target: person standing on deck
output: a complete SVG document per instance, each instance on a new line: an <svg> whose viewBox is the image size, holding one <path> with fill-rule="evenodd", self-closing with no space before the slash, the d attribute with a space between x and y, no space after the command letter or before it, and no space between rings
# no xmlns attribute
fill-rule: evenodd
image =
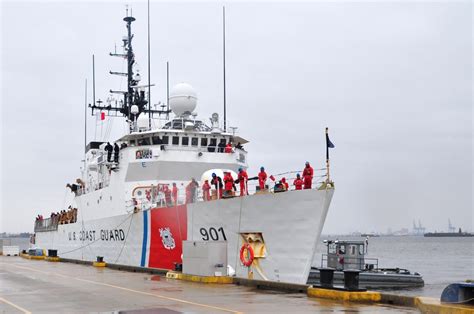
<svg viewBox="0 0 474 314"><path fill-rule="evenodd" d="M241 167L239 169L238 178L240 186L240 196L248 195L247 183L248 179L248 175L246 171Z"/></svg>
<svg viewBox="0 0 474 314"><path fill-rule="evenodd" d="M226 146L224 150L225 153L232 153L232 145L230 141Z"/></svg>
<svg viewBox="0 0 474 314"><path fill-rule="evenodd" d="M234 180L230 172L226 172L224 177L225 191L225 192L227 196L231 196L234 184Z"/></svg>
<svg viewBox="0 0 474 314"><path fill-rule="evenodd" d="M206 201L210 201L210 191L211 187L208 180L205 180L205 181L202 187L203 195L203 200Z"/></svg>
<svg viewBox="0 0 474 314"><path fill-rule="evenodd" d="M289 186L288 182L287 182L285 177L284 176L281 180L281 182L283 185L285 190L287 191L289 190Z"/></svg>
<svg viewBox="0 0 474 314"><path fill-rule="evenodd" d="M264 190L265 188L265 184L267 179L267 175L265 171L265 168L262 166L258 175L258 178L260 190Z"/></svg>
<svg viewBox="0 0 474 314"><path fill-rule="evenodd" d="M172 196L174 204L174 206L177 206L178 200L178 189L176 184L175 181L172 185Z"/></svg>
<svg viewBox="0 0 474 314"><path fill-rule="evenodd" d="M303 180L301 180L300 174L297 174L297 176L293 183L294 187L295 185L295 190L302 190Z"/></svg>
<svg viewBox="0 0 474 314"><path fill-rule="evenodd" d="M114 162L117 163L118 163L119 159L119 151L120 149L117 143L115 143L114 146L113 150L114 152Z"/></svg>
<svg viewBox="0 0 474 314"><path fill-rule="evenodd" d="M107 161L110 162L112 161L112 156L113 146L109 143L111 142L108 142L104 149L107 153Z"/></svg>
<svg viewBox="0 0 474 314"><path fill-rule="evenodd" d="M211 185L214 185L215 189L216 189L217 193L219 199L222 198L223 190L223 183L221 177L218 176L214 173L212 173L212 176Z"/></svg>
<svg viewBox="0 0 474 314"><path fill-rule="evenodd" d="M312 184L313 174L314 172L312 167L311 167L309 162L307 161L305 165L305 167L302 174L304 186L304 189L311 189Z"/></svg>

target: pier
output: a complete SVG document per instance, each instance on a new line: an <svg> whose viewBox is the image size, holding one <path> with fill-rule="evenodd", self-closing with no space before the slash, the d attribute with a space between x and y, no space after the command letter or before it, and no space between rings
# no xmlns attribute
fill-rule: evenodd
<svg viewBox="0 0 474 314"><path fill-rule="evenodd" d="M383 304L354 303L310 297L305 293L277 291L278 287L273 290L262 289L249 285L201 283L166 278L166 276L153 274L118 270L107 267L93 267L89 265L24 259L19 257L10 257L0 256L0 313L63 312L104 312L127 313L254 313L330 312L353 311L379 313L419 313L416 308L405 307Z"/></svg>

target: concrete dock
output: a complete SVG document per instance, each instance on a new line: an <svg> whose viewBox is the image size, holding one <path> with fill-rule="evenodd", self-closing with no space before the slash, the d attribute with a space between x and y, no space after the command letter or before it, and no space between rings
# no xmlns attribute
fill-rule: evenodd
<svg viewBox="0 0 474 314"><path fill-rule="evenodd" d="M17 313L46 312L51 313L70 312L161 313L276 313L339 312L388 313L419 313L417 309L378 304L374 305L344 302L312 298L302 293L287 293L264 290L230 284L206 284L176 280L157 275L129 272L68 263L55 263L42 260L29 260L18 257L10 257L0 256L0 313Z"/></svg>

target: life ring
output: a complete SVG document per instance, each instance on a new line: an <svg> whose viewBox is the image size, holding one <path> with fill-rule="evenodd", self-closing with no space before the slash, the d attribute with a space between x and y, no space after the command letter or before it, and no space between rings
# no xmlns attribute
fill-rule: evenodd
<svg viewBox="0 0 474 314"><path fill-rule="evenodd" d="M253 263L254 257L254 252L252 248L249 243L244 243L241 248L240 251L240 259L243 265L247 267L248 267ZM248 253L248 259L244 254L247 249Z"/></svg>

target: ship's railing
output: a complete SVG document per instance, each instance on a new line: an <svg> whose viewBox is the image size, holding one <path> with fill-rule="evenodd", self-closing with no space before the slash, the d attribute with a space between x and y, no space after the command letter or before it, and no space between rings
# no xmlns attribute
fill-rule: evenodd
<svg viewBox="0 0 474 314"><path fill-rule="evenodd" d="M354 269L367 270L378 269L378 258L358 257L352 257L340 255L337 257L338 261L336 269L346 269L350 268ZM321 259L321 267L328 267L328 254L322 254Z"/></svg>
<svg viewBox="0 0 474 314"><path fill-rule="evenodd" d="M133 199L128 204L129 209L134 209L135 207L139 209L145 210L156 207L161 207L179 205L186 203L186 194L185 187L183 186L178 187L178 196L176 201L172 196L171 202L167 204L164 192L160 189L161 184L157 185L138 187L132 194ZM289 191L296 189L292 182L296 179L296 173L302 173L297 171L288 172L274 175L275 181L267 179L266 183L269 192L274 192L279 187L276 185L284 176L289 184ZM312 189L319 189L325 181L326 175L322 172L326 169L316 169L312 182ZM259 185L258 180L249 180L247 183L248 195L252 195L259 192ZM195 190L194 202L200 202L204 201L202 186ZM240 196L240 184L236 182L234 192L235 196ZM220 195L215 190L214 194ZM212 185L211 195L214 188ZM171 189L171 185L167 185Z"/></svg>
<svg viewBox="0 0 474 314"><path fill-rule="evenodd" d="M50 218L40 219L35 221L34 231L36 232L53 231L57 230L58 228L59 217L53 217L55 218Z"/></svg>

